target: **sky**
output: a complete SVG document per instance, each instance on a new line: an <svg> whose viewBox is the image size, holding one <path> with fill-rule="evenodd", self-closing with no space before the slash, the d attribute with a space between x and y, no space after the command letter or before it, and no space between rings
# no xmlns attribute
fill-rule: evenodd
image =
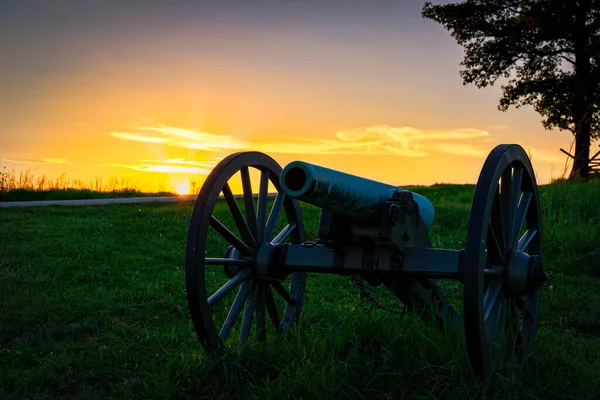
<svg viewBox="0 0 600 400"><path fill-rule="evenodd" d="M539 116L529 107L499 112L500 86L483 89L463 85L459 73L463 51L441 25L421 17L422 0L257 0L251 1L165 0L0 0L0 166L18 172L29 169L49 177L61 176L88 182L96 179L133 182L143 190L176 189L182 192L189 181L201 182L219 161L233 152L255 150L267 153L283 166L297 159L396 185L476 182L487 154L499 143L517 143L530 153L539 185L563 173L565 158L558 148L570 149L573 136L569 132L544 130Z"/></svg>

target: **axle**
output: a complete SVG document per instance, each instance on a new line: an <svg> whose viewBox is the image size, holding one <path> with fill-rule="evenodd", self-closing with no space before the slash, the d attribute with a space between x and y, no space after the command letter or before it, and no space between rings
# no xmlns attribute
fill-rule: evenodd
<svg viewBox="0 0 600 400"><path fill-rule="evenodd" d="M230 260L228 268L233 268L228 275L233 276L237 270L252 262L256 276L272 279L284 278L293 272L301 272L326 273L342 275L365 274L377 278L378 274L397 274L413 278L444 279L463 281L462 266L465 250L453 250L428 247L407 247L401 252L393 250L391 246L352 246L345 248L331 248L328 243L307 242L300 244L280 244L264 243L259 248L253 261L245 258L231 245L224 257ZM500 266L491 266L483 270L484 278L490 280L499 278L506 281L507 287L506 295L510 297L518 297L535 289L548 278L541 268L538 256L511 250L508 264ZM213 259L205 259L211 263Z"/></svg>
<svg viewBox="0 0 600 400"><path fill-rule="evenodd" d="M265 260L270 259L269 274L278 275L293 272L310 272L329 273L346 275L360 273L394 272L436 279L460 279L459 272L460 251L420 247L406 248L404 252L394 252L391 246L354 246L344 249L333 249L324 244L308 242L301 244L291 244L269 245L273 256L262 258Z"/></svg>

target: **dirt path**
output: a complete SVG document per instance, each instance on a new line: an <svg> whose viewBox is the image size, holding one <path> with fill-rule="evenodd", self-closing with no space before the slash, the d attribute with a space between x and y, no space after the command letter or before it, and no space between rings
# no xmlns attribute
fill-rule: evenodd
<svg viewBox="0 0 600 400"><path fill-rule="evenodd" d="M142 197L122 198L100 199L70 200L29 201L0 202L0 207L16 207L35 206L58 205L99 205L117 203L131 203L154 202L176 202L195 201L197 196L195 195L190 195L186 196L176 196L154 197Z"/></svg>
<svg viewBox="0 0 600 400"><path fill-rule="evenodd" d="M187 195L183 196L146 197L119 198L105 199L66 200L31 201L20 201L0 202L0 208L5 207L45 206L50 205L99 205L117 203L133 203L156 202L182 202L195 201L197 197L196 195ZM269 193L267 197L274 197L276 193ZM237 198L243 197L243 195L233 195Z"/></svg>

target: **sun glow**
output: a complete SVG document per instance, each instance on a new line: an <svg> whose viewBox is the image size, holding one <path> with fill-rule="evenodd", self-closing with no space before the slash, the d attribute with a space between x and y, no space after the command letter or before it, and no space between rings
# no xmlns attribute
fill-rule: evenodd
<svg viewBox="0 0 600 400"><path fill-rule="evenodd" d="M179 195L188 195L190 192L190 186L189 182L178 182L175 186L176 193Z"/></svg>

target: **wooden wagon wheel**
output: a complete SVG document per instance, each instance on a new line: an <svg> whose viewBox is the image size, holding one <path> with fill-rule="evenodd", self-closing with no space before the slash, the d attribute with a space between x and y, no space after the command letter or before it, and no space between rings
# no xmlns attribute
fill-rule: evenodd
<svg viewBox="0 0 600 400"><path fill-rule="evenodd" d="M542 264L542 231L540 205L537 185L530 161L524 150L519 145L499 145L490 153L481 171L475 191L469 223L464 263L462 269L464 288L464 322L467 350L474 373L481 376L489 375L492 360L498 357L516 361L531 354L537 328L542 284L546 277Z"/></svg>
<svg viewBox="0 0 600 400"><path fill-rule="evenodd" d="M220 162L208 176L200 191L193 210L188 232L186 254L186 281L187 297L193 324L201 344L210 352L216 349L239 328L239 343L243 345L249 337L254 323L258 340L266 340L267 332L286 332L300 315L307 274L294 272L289 276L275 276L267 267L270 260L263 260L258 248L263 243L302 243L304 239L304 228L300 208L297 201L286 196L280 191L279 178L281 167L277 162L267 155L257 152L241 152L229 156ZM243 190L243 213L229 183L232 177L239 173ZM260 172L260 185L256 210L250 176L252 168ZM217 219L214 214L215 209L226 205L231 216L229 223L237 228L239 235L226 226L229 218ZM277 195L268 214L268 181L277 189ZM279 233L275 231L282 209L287 223ZM273 329L267 329L265 314L269 314ZM222 192L225 202L218 200Z"/></svg>

